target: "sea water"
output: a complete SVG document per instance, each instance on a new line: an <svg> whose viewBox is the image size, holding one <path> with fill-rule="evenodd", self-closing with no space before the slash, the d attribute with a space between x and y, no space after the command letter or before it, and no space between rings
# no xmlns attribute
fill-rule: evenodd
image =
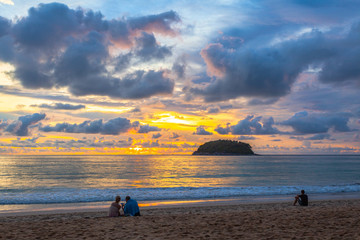
<svg viewBox="0 0 360 240"><path fill-rule="evenodd" d="M32 206L58 204L75 204L88 203L99 204L113 200L116 195L124 196L129 195L141 202L172 201L187 201L223 199L240 199L254 196L262 198L273 198L279 196L292 196L299 193L300 189L305 189L308 194L325 194L348 193L360 194L360 155L328 155L324 156L314 155L274 155L252 156L148 156L131 155L133 156L0 156L0 213L15 209L21 209L22 205Z"/></svg>

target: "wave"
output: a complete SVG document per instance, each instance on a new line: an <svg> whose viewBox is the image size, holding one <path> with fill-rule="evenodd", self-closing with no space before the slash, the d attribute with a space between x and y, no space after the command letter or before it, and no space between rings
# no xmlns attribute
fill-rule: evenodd
<svg viewBox="0 0 360 240"><path fill-rule="evenodd" d="M173 200L188 200L205 199L234 198L248 196L264 196L287 195L297 194L301 189L305 189L307 193L311 194L332 193L342 193L360 192L360 183L353 183L355 184L343 185L313 186L269 186L233 187L198 187L200 188L190 187L162 188L145 188L123 189L76 189L72 188L50 189L0 189L0 205L17 204L39 204L62 203L101 202L108 201L112 201L117 194L124 198L127 195L131 196L140 201Z"/></svg>

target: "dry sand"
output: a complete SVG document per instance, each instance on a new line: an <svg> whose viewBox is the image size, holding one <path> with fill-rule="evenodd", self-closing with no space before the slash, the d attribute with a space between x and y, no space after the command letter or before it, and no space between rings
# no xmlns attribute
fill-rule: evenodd
<svg viewBox="0 0 360 240"><path fill-rule="evenodd" d="M360 200L311 201L311 205L307 207L293 206L289 203L240 204L234 205L209 206L142 209L142 217L130 217L110 218L106 217L106 212L91 212L56 214L15 216L0 217L0 239L173 239L301 239L360 239Z"/></svg>

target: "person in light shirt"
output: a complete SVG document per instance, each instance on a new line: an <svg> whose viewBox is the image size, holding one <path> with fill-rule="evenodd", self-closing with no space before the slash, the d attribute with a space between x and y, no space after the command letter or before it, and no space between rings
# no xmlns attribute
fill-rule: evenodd
<svg viewBox="0 0 360 240"><path fill-rule="evenodd" d="M116 196L115 200L116 201L112 203L109 209L109 217L119 217L120 215L120 211L121 207L119 203L121 199L121 197L120 196Z"/></svg>

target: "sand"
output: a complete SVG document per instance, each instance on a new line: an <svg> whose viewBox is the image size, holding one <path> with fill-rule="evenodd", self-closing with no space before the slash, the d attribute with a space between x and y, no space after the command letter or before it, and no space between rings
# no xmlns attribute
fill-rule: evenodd
<svg viewBox="0 0 360 240"><path fill-rule="evenodd" d="M360 199L349 200L314 201L309 207L292 206L290 202L225 205L192 206L168 208L146 208L141 210L143 216L137 217L108 218L105 211L73 213L14 216L0 216L0 239L173 239L301 239L360 239Z"/></svg>

